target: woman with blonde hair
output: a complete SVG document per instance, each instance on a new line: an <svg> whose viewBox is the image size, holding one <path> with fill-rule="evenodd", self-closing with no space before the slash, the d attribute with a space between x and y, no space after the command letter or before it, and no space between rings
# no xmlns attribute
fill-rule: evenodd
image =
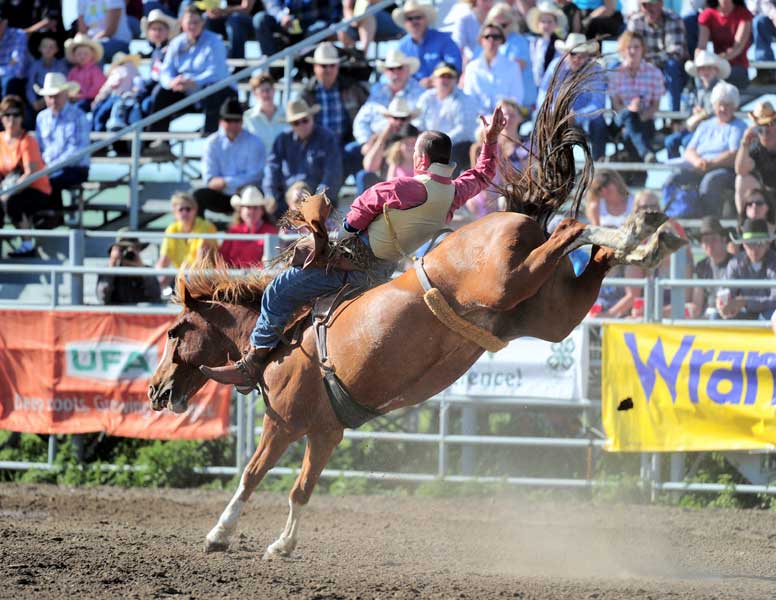
<svg viewBox="0 0 776 600"><path fill-rule="evenodd" d="M471 9L469 13L457 20L451 34L453 40L460 49L464 65L473 57L478 48L478 36L482 25L486 22L486 18L494 4L494 0L460 0L470 5Z"/></svg>
<svg viewBox="0 0 776 600"><path fill-rule="evenodd" d="M590 223L595 226L620 227L624 222L633 209L634 201L623 178L615 171L604 169L597 171L589 188L586 195L585 214Z"/></svg>
<svg viewBox="0 0 776 600"><path fill-rule="evenodd" d="M254 186L246 186L239 195L232 195L231 204L235 210L232 224L226 232L232 234L278 234L278 228L271 222L270 217L275 211L276 205L273 199L264 197L262 193ZM265 248L264 239L255 240L225 240L220 248L220 252L229 267L244 268L255 266L262 266Z"/></svg>

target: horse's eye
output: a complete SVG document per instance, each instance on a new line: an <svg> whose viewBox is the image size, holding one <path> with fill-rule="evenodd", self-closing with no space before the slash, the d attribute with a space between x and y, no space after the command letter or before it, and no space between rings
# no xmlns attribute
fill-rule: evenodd
<svg viewBox="0 0 776 600"><path fill-rule="evenodd" d="M170 331L169 329L167 335L169 339L173 339L175 338L175 334L174 330L171 329Z"/></svg>

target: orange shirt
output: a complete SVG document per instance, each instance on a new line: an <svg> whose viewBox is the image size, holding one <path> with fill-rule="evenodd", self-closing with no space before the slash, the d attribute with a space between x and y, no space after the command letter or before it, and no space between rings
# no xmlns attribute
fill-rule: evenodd
<svg viewBox="0 0 776 600"><path fill-rule="evenodd" d="M45 166L35 136L26 133L16 143L8 144L4 133L0 133L0 175L5 176L21 164L25 171L32 172L31 163L37 164L36 170L42 170ZM29 186L45 194L50 195L52 190L48 177L41 177Z"/></svg>

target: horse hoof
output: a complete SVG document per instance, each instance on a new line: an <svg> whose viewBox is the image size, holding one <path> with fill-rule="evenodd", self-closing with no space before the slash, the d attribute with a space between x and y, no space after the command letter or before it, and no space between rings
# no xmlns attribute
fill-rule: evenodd
<svg viewBox="0 0 776 600"><path fill-rule="evenodd" d="M204 545L204 549L205 553L223 552L227 551L229 546L228 542L216 542L206 539Z"/></svg>

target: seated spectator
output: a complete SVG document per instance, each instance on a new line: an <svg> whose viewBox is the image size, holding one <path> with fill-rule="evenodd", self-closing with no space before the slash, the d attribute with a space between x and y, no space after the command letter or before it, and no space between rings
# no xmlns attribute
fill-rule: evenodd
<svg viewBox="0 0 776 600"><path fill-rule="evenodd" d="M135 304L144 302L153 303L161 302L161 290L158 279L152 275L141 276L135 275L112 275L102 274L98 276L96 291L97 298L103 305ZM146 267L140 254L147 244L142 244L137 239L121 239L110 246L108 253L109 258L108 266L112 268L123 267Z"/></svg>
<svg viewBox="0 0 776 600"><path fill-rule="evenodd" d="M605 107L606 93L606 81L601 67L595 64L591 71L592 76L587 89L578 95L573 105L574 122L585 130L589 138L593 159L597 161L604 158L607 135L607 126L601 112ZM558 70L561 81L570 72L577 72L598 54L598 43L594 41L587 41L582 34L568 34L566 41L555 41L556 49L561 52L546 69L539 91L536 105L541 105L545 97L554 73ZM568 58L564 60L563 54L569 52Z"/></svg>
<svg viewBox="0 0 776 600"><path fill-rule="evenodd" d="M771 0L764 0L754 3L760 9L755 11L752 26L753 41L755 46L754 55L755 61L775 61L772 45L776 38L776 7ZM776 80L773 70L759 69L755 79L756 83L763 85L772 85Z"/></svg>
<svg viewBox="0 0 776 600"><path fill-rule="evenodd" d="M255 0L227 0L225 7L219 0L212 1L196 2L197 6L206 12L206 29L227 38L229 45L229 52L228 57L234 59L245 59L245 42L254 37L254 31L252 17L255 12L254 8Z"/></svg>
<svg viewBox="0 0 776 600"><path fill-rule="evenodd" d="M239 195L234 195L230 201L235 210L233 222L226 233L232 234L277 234L279 229L269 220L275 209L275 204L265 198L255 186L246 186ZM225 240L220 248L220 252L228 266L236 268L247 268L257 266L262 267L265 253L265 246L263 238L256 240Z"/></svg>
<svg viewBox="0 0 776 600"><path fill-rule="evenodd" d="M537 87L541 84L545 71L559 52L555 49L555 41L565 39L568 25L564 11L551 1L542 1L537 6L530 9L527 15L527 26L534 35L530 41L530 49L532 76Z"/></svg>
<svg viewBox="0 0 776 600"><path fill-rule="evenodd" d="M378 81L372 86L368 100L361 108L357 114L353 124L353 132L356 141L363 146L372 136L384 130L386 123L383 111L396 96L404 99L410 108L414 108L424 90L411 75L417 71L420 65L417 58L405 56L400 50L392 49L387 52L386 59L377 61L377 71L384 74L386 82Z"/></svg>
<svg viewBox="0 0 776 600"><path fill-rule="evenodd" d="M364 146L368 149L363 159L363 170L356 174L356 192L358 196L377 182L391 179L401 176L414 176L413 163L414 144L419 134L419 130L408 122L412 115L404 117L389 117L387 128ZM388 112L396 111L400 113L405 107L400 106L401 99L396 99L389 107Z"/></svg>
<svg viewBox="0 0 776 600"><path fill-rule="evenodd" d="M463 90L477 100L481 113L490 114L501 99L509 99L520 105L523 101L523 92L522 75L519 65L498 51L506 39L503 30L495 24L488 23L482 27L479 39L483 50L481 56L468 63L463 75Z"/></svg>
<svg viewBox="0 0 776 600"><path fill-rule="evenodd" d="M245 130L259 138L262 142L267 153L271 150L274 140L280 133L289 129L285 119L285 113L283 107L274 104L276 80L267 72L259 72L251 77L250 84L256 104L244 113L243 124Z"/></svg>
<svg viewBox="0 0 776 600"><path fill-rule="evenodd" d="M262 54L269 56L273 55L285 47L321 31L342 18L342 7L341 0L264 0L264 10L255 14L253 18L253 23Z"/></svg>
<svg viewBox="0 0 776 600"><path fill-rule="evenodd" d="M645 46L644 58L654 65L662 72L671 100L671 111L681 111L681 97L686 81L683 65L688 55L686 34L684 24L681 18L673 12L664 8L663 0L640 0L640 10L633 13L628 17L627 30L640 34L643 38Z"/></svg>
<svg viewBox="0 0 776 600"><path fill-rule="evenodd" d="M92 119L92 127L94 131L116 131L122 129L132 122L130 115L137 103L137 98L143 86L143 82L138 68L141 58L138 54L130 55L118 51L114 56L107 74L107 78L92 103L93 114ZM134 116L139 117L139 109Z"/></svg>
<svg viewBox="0 0 776 600"><path fill-rule="evenodd" d="M420 98L417 105L419 113L418 125L421 131L433 130L445 132L453 142L452 159L462 171L469 168L469 148L475 139L479 110L478 102L458 87L459 74L453 65L441 62L434 71L432 76L433 88L426 91Z"/></svg>
<svg viewBox="0 0 776 600"><path fill-rule="evenodd" d="M339 39L347 48L353 45L353 40L358 39L358 46L365 54L373 41L380 41L397 39L404 34L404 30L394 22L388 9L383 9L375 14L361 19L355 23L355 32L353 27L345 32L340 32ZM343 20L363 15L369 7L378 0L343 0Z"/></svg>
<svg viewBox="0 0 776 600"><path fill-rule="evenodd" d="M479 45L479 33L486 20L486 18L494 3L493 0L461 0L471 5L471 10L460 18L454 25L451 36L453 40L460 50L464 64L473 58L476 50Z"/></svg>
<svg viewBox="0 0 776 600"><path fill-rule="evenodd" d="M38 47L43 37L53 37L61 49L67 36L67 32L64 26L62 18L62 2L54 0L12 0L8 2L3 2L0 11L7 7L4 12L10 27L23 30L27 34L31 50Z"/></svg>
<svg viewBox="0 0 776 600"><path fill-rule="evenodd" d="M619 2L616 0L578 0L574 3L581 9L582 26L585 36L589 39L593 39L599 36L617 38L624 31L624 22L622 14L618 8Z"/></svg>
<svg viewBox="0 0 776 600"><path fill-rule="evenodd" d="M53 37L45 36L40 38L40 43L38 49L41 58L32 61L27 72L26 89L26 96L27 102L33 113L33 119L36 114L45 107L45 100L34 92L34 86L41 86L47 73L52 72L56 72L66 76L69 68L64 59L57 58L59 48L56 39Z"/></svg>
<svg viewBox="0 0 776 600"><path fill-rule="evenodd" d="M698 279L725 279L727 265L732 256L726 249L727 233L716 217L706 216L701 221L699 233L700 244L705 256L694 265L694 277ZM716 307L716 289L707 287L696 287L691 290L689 311L691 318L699 318L703 315L711 319L719 318Z"/></svg>
<svg viewBox="0 0 776 600"><path fill-rule="evenodd" d="M679 157L681 148L686 146L698 125L713 115L713 109L711 103L711 92L718 82L727 78L731 72L729 62L704 49L698 53L693 61L686 61L685 70L696 82L696 90L691 111L691 115L687 120L684 127L668 136L665 143L669 159Z"/></svg>
<svg viewBox="0 0 776 600"><path fill-rule="evenodd" d="M65 54L68 61L73 65L68 74L67 79L79 85L76 106L86 113L90 112L92 103L106 80L100 62L103 57L103 46L98 42L94 41L87 36L79 33L74 38L68 39L65 43Z"/></svg>
<svg viewBox="0 0 776 600"><path fill-rule="evenodd" d="M523 91L523 105L533 110L535 108L538 89L538 85L534 80L532 68L533 64L528 36L521 33L517 15L508 4L500 2L495 4L486 17L485 22L493 23L501 27L506 37L505 43L500 47L499 51L510 59L517 63L522 73ZM476 53L475 58L483 51L481 45L477 44L474 48Z"/></svg>
<svg viewBox="0 0 776 600"><path fill-rule="evenodd" d="M194 5L188 5L183 11L181 22L183 32L172 40L163 62L159 83L152 92L151 112L157 112L185 98L187 95L226 78L229 74L226 59L226 49L221 37L210 31L204 31L204 21L200 12ZM228 87L212 94L200 102L205 114L204 133L209 134L215 132L218 126L218 110L225 99L237 97L234 88ZM158 121L148 128L152 131L167 131L173 115ZM165 142L157 144L152 143L150 149L154 152L169 154L169 143Z"/></svg>
<svg viewBox="0 0 776 600"><path fill-rule="evenodd" d="M100 43L104 49L104 56L106 61L110 61L117 51L129 52L129 46L132 36L127 20L125 0L78 0L78 16L77 27L79 33Z"/></svg>
<svg viewBox="0 0 776 600"><path fill-rule="evenodd" d="M243 107L237 99L230 98L225 100L220 109L219 130L208 137L202 159L202 175L207 187L196 190L193 195L202 211L209 210L229 214L234 210L230 198L246 186L257 186L261 184L265 162L265 149L260 139L243 129Z"/></svg>
<svg viewBox="0 0 776 600"><path fill-rule="evenodd" d="M286 118L292 128L291 132L283 132L276 138L266 164L263 181L263 194L279 203L281 215L285 210L284 201L286 190L296 181L304 181L310 189L316 190L321 184L327 187L329 197L336 202L342 181L342 164L339 146L333 133L326 128L316 125L313 118L320 109L318 105L309 106L304 100L291 100L286 107Z"/></svg>
<svg viewBox="0 0 776 600"><path fill-rule="evenodd" d="M597 170L586 195L585 214L591 225L618 228L622 225L633 210L634 204L634 199L622 177L615 171L603 169Z"/></svg>
<svg viewBox="0 0 776 600"><path fill-rule="evenodd" d="M415 71L414 76L424 88L431 87L430 79L434 69L439 62L447 62L455 65L456 69L460 71L462 64L461 52L450 35L432 28L437 18L437 10L430 4L423 3L416 0L407 0L402 6L394 9L392 16L397 25L404 28L408 33L398 41L398 48L404 55L418 59L420 67Z"/></svg>
<svg viewBox="0 0 776 600"><path fill-rule="evenodd" d="M776 286L772 284L776 278L776 254L771 245L772 239L765 220L745 220L741 232L741 237L733 242L743 245L743 250L736 253L728 262L726 270L727 287L720 290L716 298L716 308L723 319L770 319L776 307ZM736 288L735 280L753 280L768 280L772 285L768 288Z"/></svg>
<svg viewBox="0 0 776 600"><path fill-rule="evenodd" d="M142 56L151 60L147 79L143 79L143 87L138 95L138 101L141 118L147 116L151 113L153 99L152 94L155 88L160 82L162 66L169 47L169 41L179 34L179 25L176 19L172 18L159 9L152 9L141 22L141 29L142 35L151 47L151 53Z"/></svg>
<svg viewBox="0 0 776 600"><path fill-rule="evenodd" d="M77 94L78 84L66 80L62 74L55 72L46 74L42 87L34 86L35 93L43 97L47 107L36 116L36 137L45 165L51 166L71 156L89 145L90 127L86 115L74 105L69 103L69 96ZM52 207L62 208L62 190L79 186L88 179L90 159L88 155L48 175L52 189Z"/></svg>
<svg viewBox="0 0 776 600"><path fill-rule="evenodd" d="M41 177L28 186L9 195L4 191L11 186L21 182L37 171L45 168L37 141L23 129L24 104L20 97L12 95L4 97L0 105L0 118L4 130L0 134L0 175L3 179L0 183L0 227L6 212L15 227L25 229L33 228L32 217L36 212L52 208L51 187L48 177ZM9 255L13 257L25 257L37 255L33 239L25 238L19 248Z"/></svg>
<svg viewBox="0 0 776 600"><path fill-rule="evenodd" d="M743 212L738 214L738 226L740 231L745 220L757 220L761 219L767 221L769 232L773 233L776 232L776 211L772 197L773 196L758 188L754 188L747 191L743 200Z"/></svg>
<svg viewBox="0 0 776 600"><path fill-rule="evenodd" d="M736 184L736 205L738 212L742 214L743 199L749 190L755 188L763 188L773 194L776 190L776 127L776 111L769 101L760 101L749 115L753 123L744 134L737 152L735 162Z"/></svg>
<svg viewBox="0 0 776 600"><path fill-rule="evenodd" d="M321 110L315 117L316 124L331 130L339 141L343 157L343 176L347 177L357 171L362 157L359 143L353 143L352 124L359 110L369 97L369 90L366 83L354 80L340 73L341 59L334 45L329 42L323 42L316 47L312 58L308 57L304 60L313 66L314 77L305 82L301 96L309 105L317 104L321 106Z"/></svg>
<svg viewBox="0 0 776 600"><path fill-rule="evenodd" d="M614 124L619 127L626 146L637 155L639 160L650 163L656 161L652 146L655 134L654 117L665 89L662 72L644 59L644 40L641 34L627 31L617 40L621 64L609 73L608 91L615 114L613 120Z"/></svg>
<svg viewBox="0 0 776 600"><path fill-rule="evenodd" d="M577 4L570 0L560 0L555 3L562 9L568 24L568 33L584 33L582 22L582 12Z"/></svg>
<svg viewBox="0 0 776 600"><path fill-rule="evenodd" d="M741 90L749 84L747 50L751 43L751 28L753 16L745 6L742 0L719 0L718 6L705 8L698 17L699 28L697 53L705 48L710 39L715 53L729 62L731 67L731 74L726 80Z"/></svg>
<svg viewBox="0 0 776 600"><path fill-rule="evenodd" d="M27 45L28 41L27 34L22 30L8 26L8 14L14 9L6 3L0 6L0 96L5 97L12 94L24 98L25 80L27 75L28 55Z"/></svg>
<svg viewBox="0 0 776 600"><path fill-rule="evenodd" d="M179 269L185 264L191 264L203 256L208 249L217 247L214 240L205 240L201 238L171 238L165 237L161 245L159 258L155 267L160 269L172 266ZM201 217L197 216L198 208L196 200L189 193L177 192L171 197L171 207L175 221L165 229L165 234L200 233L216 233L216 228L213 224ZM162 275L159 280L163 288L171 278Z"/></svg>
<svg viewBox="0 0 776 600"><path fill-rule="evenodd" d="M739 92L732 84L721 82L712 90L711 101L716 116L701 123L694 133L680 162L684 169L670 178L666 188L671 185L676 189L683 188L698 189L698 197L692 206L678 212L672 211L669 206L665 206L667 213L673 216L722 216L732 213L727 205L727 197L733 195L735 181L734 162L746 125L742 120L734 116L739 104Z"/></svg>

